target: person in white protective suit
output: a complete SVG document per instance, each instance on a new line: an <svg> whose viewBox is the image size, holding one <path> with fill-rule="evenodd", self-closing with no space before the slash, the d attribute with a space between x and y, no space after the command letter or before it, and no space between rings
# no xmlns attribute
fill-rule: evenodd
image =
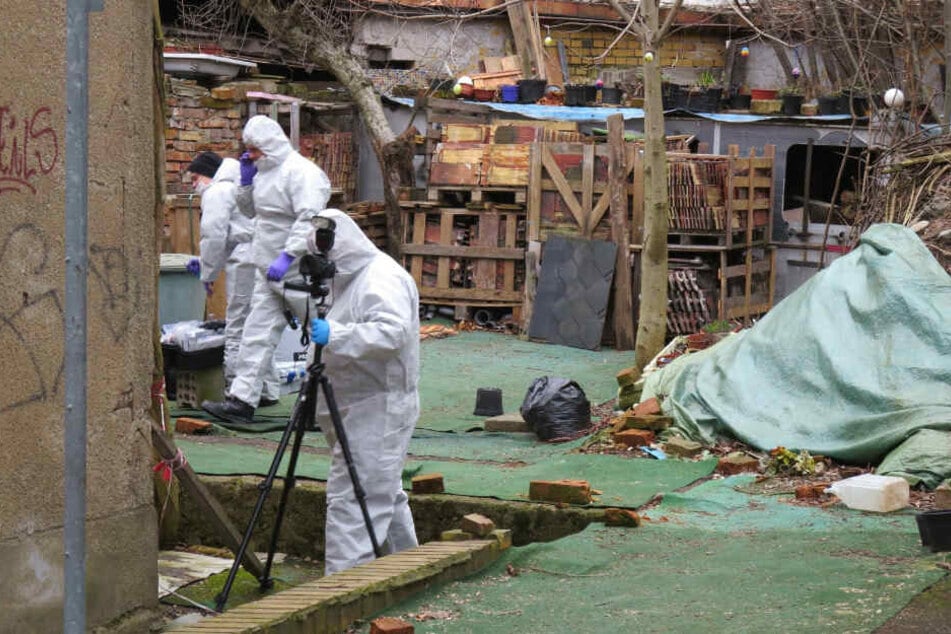
<svg viewBox="0 0 951 634"><path fill-rule="evenodd" d="M336 222L335 241L327 256L336 264L336 274L330 283L329 309L325 319L313 318L311 325L311 341L321 347L325 374L331 383L359 480L366 493L366 502L376 538L385 555L417 546L414 524L401 478L408 447L418 416L419 337L418 292L412 277L393 258L379 250L350 217L337 209L328 209L318 214ZM333 451L326 492L325 571L328 575L374 559L374 554L366 525L355 494L340 445L336 439L323 395L318 396L317 419Z"/></svg>
<svg viewBox="0 0 951 634"><path fill-rule="evenodd" d="M312 231L311 218L325 208L330 196L330 181L320 168L294 150L279 123L260 114L249 119L243 130L243 139L247 152L241 158L240 183L237 194L240 210L255 217L255 232L252 244L252 259L256 272L250 312L246 320L235 368L236 372L225 401L203 403L202 408L219 418L233 423L251 424L261 397L263 379L272 366L274 352L280 341L289 314L303 321L307 295L299 291L284 290L282 279L299 278L298 259L307 251L307 238Z"/></svg>
<svg viewBox="0 0 951 634"><path fill-rule="evenodd" d="M255 270L251 258L251 243L253 232L253 221L238 210L236 195L240 169L238 161L231 158L221 158L217 153L208 151L198 154L188 167L194 191L201 196L200 245L200 257L189 261L187 268L199 275L209 296L220 273L225 272L226 294L224 365L226 384L233 379L244 323L249 312ZM280 396L278 376L273 368L264 379L260 406L276 405Z"/></svg>

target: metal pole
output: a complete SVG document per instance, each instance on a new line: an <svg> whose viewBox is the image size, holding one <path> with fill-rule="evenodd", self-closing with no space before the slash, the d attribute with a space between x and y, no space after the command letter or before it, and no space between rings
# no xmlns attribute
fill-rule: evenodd
<svg viewBox="0 0 951 634"><path fill-rule="evenodd" d="M102 9L102 0L67 0L66 131L65 242L65 375L64 464L65 499L64 526L64 634L85 634L86 628L85 561L87 369L87 282L88 268L87 201L88 145L88 49L89 39L88 12Z"/></svg>
<svg viewBox="0 0 951 634"><path fill-rule="evenodd" d="M803 200L803 204L801 220L801 228L800 235L805 238L808 238L809 232L811 188L811 178L813 155L814 140L810 138L807 143L804 173Z"/></svg>

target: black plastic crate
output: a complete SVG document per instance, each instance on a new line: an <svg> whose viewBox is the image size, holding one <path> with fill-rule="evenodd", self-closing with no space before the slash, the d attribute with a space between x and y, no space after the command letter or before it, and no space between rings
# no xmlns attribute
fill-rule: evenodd
<svg viewBox="0 0 951 634"><path fill-rule="evenodd" d="M951 551L951 510L933 510L917 513L916 518L922 545L931 549L932 552Z"/></svg>

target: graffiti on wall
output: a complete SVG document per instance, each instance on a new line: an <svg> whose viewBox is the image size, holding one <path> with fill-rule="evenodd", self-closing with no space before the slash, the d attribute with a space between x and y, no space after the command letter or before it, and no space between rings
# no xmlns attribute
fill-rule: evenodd
<svg viewBox="0 0 951 634"><path fill-rule="evenodd" d="M36 182L39 177L50 173L55 167L59 158L59 143L56 131L52 126L52 110L46 106L39 107L24 114L19 113L9 106L0 105L0 196L6 193L13 192L36 194Z"/></svg>

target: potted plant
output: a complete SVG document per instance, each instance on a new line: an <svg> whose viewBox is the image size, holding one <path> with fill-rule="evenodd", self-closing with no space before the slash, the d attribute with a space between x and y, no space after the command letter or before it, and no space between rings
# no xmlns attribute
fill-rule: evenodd
<svg viewBox="0 0 951 634"><path fill-rule="evenodd" d="M704 70L698 74L697 78L694 84L687 89L686 94L686 106L688 109L700 112L715 112L719 110L719 105L723 89L716 85L717 79L713 72L708 70Z"/></svg>
<svg viewBox="0 0 951 634"><path fill-rule="evenodd" d="M777 92L782 102L782 114L789 116L797 116L801 114L801 109L804 98L802 88L797 84L789 84Z"/></svg>
<svg viewBox="0 0 951 634"><path fill-rule="evenodd" d="M820 115L847 114L850 112L849 98L840 89L834 89L827 93L818 97L817 100Z"/></svg>

